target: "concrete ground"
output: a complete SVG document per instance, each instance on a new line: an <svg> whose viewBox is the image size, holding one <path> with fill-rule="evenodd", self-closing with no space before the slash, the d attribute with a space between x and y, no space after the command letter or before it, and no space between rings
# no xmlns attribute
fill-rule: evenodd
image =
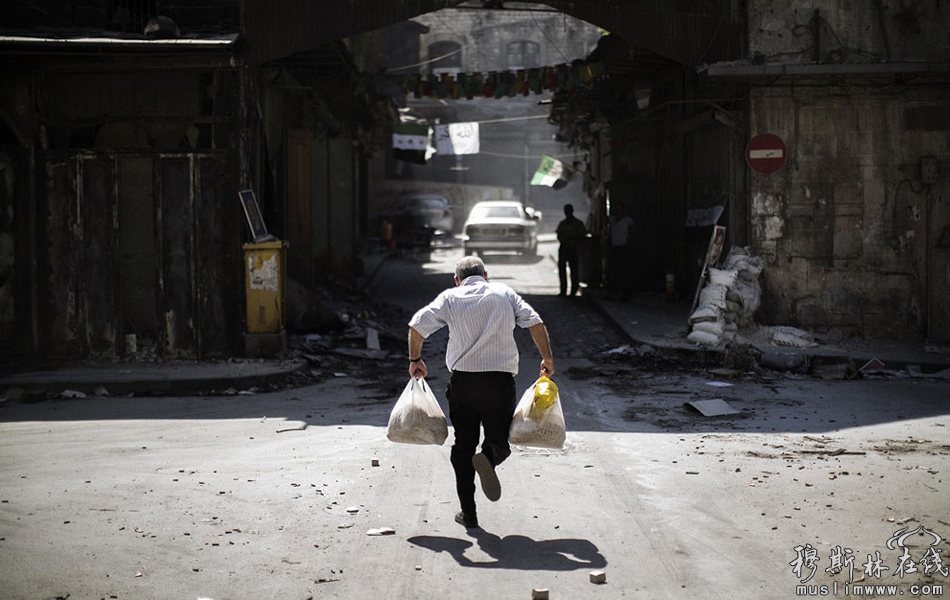
<svg viewBox="0 0 950 600"><path fill-rule="evenodd" d="M904 594L950 584L946 575L919 572L896 578L902 548L887 543L897 531L922 527L942 537L934 547L947 557L950 526L946 478L950 470L950 398L945 381L926 378L829 382L812 378L718 379L699 373L671 375L634 373L604 358L561 360L558 381L570 431L564 451L519 448L499 470L504 492L496 504L478 496L482 530L467 530L453 522L456 505L447 443L441 447L392 444L384 436L388 415L401 381L390 386L343 377L316 386L259 395L170 398L91 398L3 404L0 413L0 599L74 598L191 599L294 598L376 598L411 599L530 598L534 589L549 589L550 598L790 598L815 566L812 585L844 585L848 577L826 573L836 546L854 551L857 582L868 554L881 553L888 577L863 581L896 584ZM684 401L719 395L740 413L711 419L683 409ZM922 531L903 542L915 560L922 560L934 539ZM796 547L820 559L795 572ZM606 584L590 583L594 571L604 571Z"/></svg>

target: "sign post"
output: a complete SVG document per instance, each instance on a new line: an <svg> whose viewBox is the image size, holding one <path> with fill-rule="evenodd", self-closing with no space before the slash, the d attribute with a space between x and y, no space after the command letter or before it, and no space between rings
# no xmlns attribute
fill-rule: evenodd
<svg viewBox="0 0 950 600"><path fill-rule="evenodd" d="M705 280L707 272L710 266L716 264L720 257L722 252L725 240L726 228L722 226L715 225L713 230L707 250L707 252L700 276L698 284L690 310L690 316L696 310L701 291L705 284Z"/></svg>
<svg viewBox="0 0 950 600"><path fill-rule="evenodd" d="M746 149L746 161L750 168L761 173L770 173L776 171L785 164L787 156L786 146L782 139L773 134L764 133L754 136L748 143Z"/></svg>

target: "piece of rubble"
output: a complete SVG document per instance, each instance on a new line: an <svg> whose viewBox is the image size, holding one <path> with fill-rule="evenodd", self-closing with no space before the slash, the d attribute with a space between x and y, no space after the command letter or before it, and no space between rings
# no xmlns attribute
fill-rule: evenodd
<svg viewBox="0 0 950 600"><path fill-rule="evenodd" d="M367 536L382 536L393 535L395 534L395 530L391 528L385 527L380 528L372 529L367 531Z"/></svg>
<svg viewBox="0 0 950 600"><path fill-rule="evenodd" d="M603 571L597 570L599 571L592 571L589 575L591 583L597 584L601 584L606 583L606 573Z"/></svg>
<svg viewBox="0 0 950 600"><path fill-rule="evenodd" d="M735 369L725 368L715 368L708 371L710 374L725 377L734 377L740 375L741 371Z"/></svg>
<svg viewBox="0 0 950 600"><path fill-rule="evenodd" d="M885 369L886 367L885 363L876 358L872 358L872 359L868 361L859 369L862 373L870 371L880 371Z"/></svg>
<svg viewBox="0 0 950 600"><path fill-rule="evenodd" d="M366 332L366 345L367 349L379 351L381 348L379 340L379 335L377 330L371 327L367 327Z"/></svg>
<svg viewBox="0 0 950 600"><path fill-rule="evenodd" d="M687 402L683 405L693 409L699 412L704 416L709 417L737 414L741 412L732 407L722 399L712 399L708 400L700 400Z"/></svg>
<svg viewBox="0 0 950 600"><path fill-rule="evenodd" d="M545 588L536 588L532 590L532 600L549 600L549 589Z"/></svg>
<svg viewBox="0 0 950 600"><path fill-rule="evenodd" d="M806 358L804 354L775 352L762 352L758 359L759 364L766 368L784 371L794 371L803 368L806 364Z"/></svg>
<svg viewBox="0 0 950 600"><path fill-rule="evenodd" d="M376 360L388 358L389 352L384 350L364 349L338 347L340 348L334 348L330 351L339 355L356 358L376 359Z"/></svg>
<svg viewBox="0 0 950 600"><path fill-rule="evenodd" d="M812 374L822 379L829 380L847 379L849 374L849 364L844 361L839 363L825 364L815 364L812 368Z"/></svg>
<svg viewBox="0 0 950 600"><path fill-rule="evenodd" d="M817 346L814 340L814 336L809 332L792 327L782 326L775 328L772 338L770 343L775 346L783 346L799 348L809 348Z"/></svg>

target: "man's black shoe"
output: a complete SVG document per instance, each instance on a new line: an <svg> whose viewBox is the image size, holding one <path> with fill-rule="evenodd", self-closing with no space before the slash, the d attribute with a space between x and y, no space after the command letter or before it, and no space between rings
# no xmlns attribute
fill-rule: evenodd
<svg viewBox="0 0 950 600"><path fill-rule="evenodd" d="M472 463L480 479L482 491L490 501L498 501L501 495L501 485L493 466L487 457L482 453L478 453L473 456Z"/></svg>
<svg viewBox="0 0 950 600"><path fill-rule="evenodd" d="M455 521L460 524L468 528L479 528L478 522L476 517L468 517L464 512L460 511L455 516Z"/></svg>

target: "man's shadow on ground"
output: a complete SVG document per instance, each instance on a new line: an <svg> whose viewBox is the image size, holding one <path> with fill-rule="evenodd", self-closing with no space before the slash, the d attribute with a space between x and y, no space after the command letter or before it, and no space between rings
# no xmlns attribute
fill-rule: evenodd
<svg viewBox="0 0 950 600"><path fill-rule="evenodd" d="M559 571L567 571L585 568L603 568L608 563L594 544L587 540L577 539L561 539L536 541L525 536L513 535L502 538L481 529L469 530L469 535L475 538L480 550L495 560L488 561L475 561L465 556L465 551L473 546L473 542L457 538L437 536L418 536L407 539L410 543L437 552L447 552L463 567Z"/></svg>

